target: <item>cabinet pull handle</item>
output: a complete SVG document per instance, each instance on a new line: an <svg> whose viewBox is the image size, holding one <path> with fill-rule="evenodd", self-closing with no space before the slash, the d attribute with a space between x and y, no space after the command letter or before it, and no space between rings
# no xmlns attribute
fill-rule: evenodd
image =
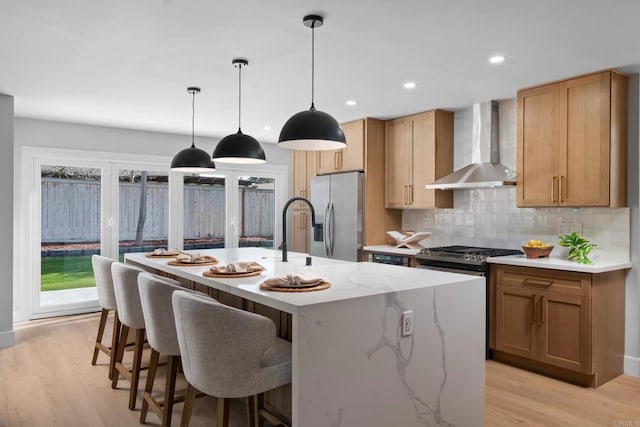
<svg viewBox="0 0 640 427"><path fill-rule="evenodd" d="M405 185L403 187L403 205L408 205L408 187L409 186Z"/></svg>
<svg viewBox="0 0 640 427"><path fill-rule="evenodd" d="M334 169L338 170L339 168L338 163L339 165L339 152L337 151L335 152L334 153Z"/></svg>
<svg viewBox="0 0 640 427"><path fill-rule="evenodd" d="M536 296L537 295L533 294L531 296L531 311L532 323L535 323L536 321L536 306L535 302L536 300Z"/></svg>
<svg viewBox="0 0 640 427"><path fill-rule="evenodd" d="M559 187L559 201L560 203L564 203L565 201L563 198L563 185L565 182L565 178L564 176L560 176Z"/></svg>
<svg viewBox="0 0 640 427"><path fill-rule="evenodd" d="M554 282L553 280L547 280L549 281L541 280L537 279L525 278L523 282L524 285L535 286L542 286L547 287L551 286Z"/></svg>
<svg viewBox="0 0 640 427"><path fill-rule="evenodd" d="M413 185L409 185L409 203L410 205L413 204L414 196L414 192Z"/></svg>
<svg viewBox="0 0 640 427"><path fill-rule="evenodd" d="M556 203L555 195L556 181L556 176L552 176L551 189L551 203Z"/></svg>
<svg viewBox="0 0 640 427"><path fill-rule="evenodd" d="M342 170L343 166L343 151L340 151L339 154L339 169Z"/></svg>
<svg viewBox="0 0 640 427"><path fill-rule="evenodd" d="M544 316L545 318L544 309L544 305L543 298L544 300L544 295L541 295L539 299L539 305L540 309L539 314L539 318L540 324L544 324L545 321Z"/></svg>

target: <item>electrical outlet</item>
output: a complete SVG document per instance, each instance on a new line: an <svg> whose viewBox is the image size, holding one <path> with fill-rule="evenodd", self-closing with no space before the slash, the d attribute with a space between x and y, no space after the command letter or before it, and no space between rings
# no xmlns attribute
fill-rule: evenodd
<svg viewBox="0 0 640 427"><path fill-rule="evenodd" d="M401 330L401 335L404 336L409 336L413 334L413 311L406 311L402 313L401 324L402 332Z"/></svg>
<svg viewBox="0 0 640 427"><path fill-rule="evenodd" d="M579 233L577 234L582 234L582 223L571 223L570 231L573 233L574 232Z"/></svg>

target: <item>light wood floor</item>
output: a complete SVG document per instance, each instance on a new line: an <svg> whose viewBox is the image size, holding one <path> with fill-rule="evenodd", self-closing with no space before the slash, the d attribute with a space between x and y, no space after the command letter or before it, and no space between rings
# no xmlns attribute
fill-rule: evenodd
<svg viewBox="0 0 640 427"><path fill-rule="evenodd" d="M98 321L97 314L92 314L33 322L16 328L17 346L0 350L0 427L19 426L31 427L40 426L139 426L140 401L135 411L127 410L128 382L122 379L117 390L111 389L107 376L107 358L101 354L97 366L91 366L90 362ZM640 379L623 375L595 390L575 386L497 363L489 360L486 366L486 426L528 425L533 426L587 426L640 427ZM215 398L205 397L197 400L191 425L195 427L215 425ZM232 403L232 426L244 426L245 414L244 403L239 400ZM176 404L172 425L178 426L183 404ZM159 419L150 411L146 424L159 425ZM163 377L156 379L163 385ZM140 390L145 386L142 380Z"/></svg>

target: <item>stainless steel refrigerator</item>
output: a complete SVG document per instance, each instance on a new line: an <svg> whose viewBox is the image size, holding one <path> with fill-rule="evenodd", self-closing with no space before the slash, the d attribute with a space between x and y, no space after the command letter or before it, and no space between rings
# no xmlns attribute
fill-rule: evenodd
<svg viewBox="0 0 640 427"><path fill-rule="evenodd" d="M310 250L312 256L318 256L356 262L360 260L363 243L363 189L364 181L362 172L345 173L319 176L312 178L311 189L311 201L315 211L317 227L312 232Z"/></svg>

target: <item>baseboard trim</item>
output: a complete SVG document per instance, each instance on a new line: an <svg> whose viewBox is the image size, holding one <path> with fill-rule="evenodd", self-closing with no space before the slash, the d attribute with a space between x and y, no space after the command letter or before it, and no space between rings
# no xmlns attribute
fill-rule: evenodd
<svg viewBox="0 0 640 427"><path fill-rule="evenodd" d="M15 333L12 329L11 331L0 332L0 348L11 347L15 345Z"/></svg>
<svg viewBox="0 0 640 427"><path fill-rule="evenodd" d="M624 358L624 373L631 376L640 377L640 358L636 357L633 357L625 355Z"/></svg>

